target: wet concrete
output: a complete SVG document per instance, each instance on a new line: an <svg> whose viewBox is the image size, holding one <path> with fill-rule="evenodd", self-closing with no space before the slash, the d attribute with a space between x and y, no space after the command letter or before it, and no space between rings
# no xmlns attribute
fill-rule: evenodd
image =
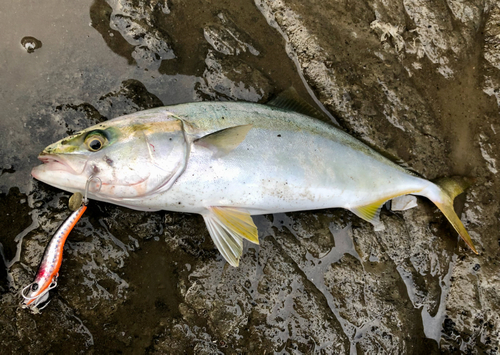
<svg viewBox="0 0 500 355"><path fill-rule="evenodd" d="M23 1L7 5L0 14L5 29L0 54L1 96L0 215L1 234L0 301L0 347L3 353L197 353L359 353L499 353L500 263L498 145L500 94L500 7L493 1L370 1L338 2L282 0L183 2L178 1L100 0L73 3L53 0L42 3ZM200 216L164 212L144 213L94 201L67 241L58 286L51 294L51 304L38 316L19 308L19 289L32 281L47 242L67 214L68 194L33 180L29 174L39 152L50 143L87 126L115 116L157 106L200 100L240 100L263 102L292 85L311 104L319 100L344 130L403 162L427 178L455 175L474 176L477 182L456 204L480 254L470 252L431 202L419 198L417 208L403 212L382 211L385 230L380 232L345 210L327 210L256 217L261 246L247 245L239 268L228 267L215 248Z"/></svg>

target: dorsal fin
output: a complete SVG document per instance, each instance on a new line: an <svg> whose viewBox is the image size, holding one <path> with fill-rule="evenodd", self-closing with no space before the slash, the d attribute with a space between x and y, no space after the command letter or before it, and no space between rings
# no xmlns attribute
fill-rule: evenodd
<svg viewBox="0 0 500 355"><path fill-rule="evenodd" d="M329 117L321 111L317 109L300 97L295 88L291 87L286 90L277 95L277 96L268 102L267 101L267 105L270 106L287 110L293 111L299 113L325 121L332 121Z"/></svg>

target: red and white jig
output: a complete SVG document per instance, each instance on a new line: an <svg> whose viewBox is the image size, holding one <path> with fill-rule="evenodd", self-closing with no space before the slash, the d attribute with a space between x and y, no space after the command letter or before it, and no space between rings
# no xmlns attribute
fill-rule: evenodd
<svg viewBox="0 0 500 355"><path fill-rule="evenodd" d="M22 291L22 295L24 299L23 308L29 308L33 311L38 311L44 308L48 303L44 304L48 299L49 291L57 286L57 279L59 270L62 262L63 248L66 240L70 232L88 207L84 204L77 210L73 212L70 216L61 226L50 241L45 251L43 258L36 275L34 282L25 287Z"/></svg>
<svg viewBox="0 0 500 355"><path fill-rule="evenodd" d="M88 201L87 194L90 182L95 179L101 180L99 178L91 176L88 180L86 185L85 196L82 203L81 193L79 196L77 204L73 209L77 208L60 227L50 241L45 251L34 281L22 289L21 294L24 299L22 306L24 308L29 308L33 313L37 313L42 309L46 307L48 303L49 291L57 286L57 282L58 274L62 261L63 250L65 242L69 234L83 214L87 208Z"/></svg>

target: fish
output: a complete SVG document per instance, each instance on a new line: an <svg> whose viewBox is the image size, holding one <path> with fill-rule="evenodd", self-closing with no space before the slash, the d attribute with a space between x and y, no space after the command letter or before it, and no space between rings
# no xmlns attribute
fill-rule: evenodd
<svg viewBox="0 0 500 355"><path fill-rule="evenodd" d="M23 288L21 294L24 299L22 307L30 310L34 313L39 313L48 303L49 291L57 286L57 280L62 262L63 249L67 238L69 234L88 207L84 203L71 214L59 228L51 239L47 246L34 280L32 283Z"/></svg>
<svg viewBox="0 0 500 355"><path fill-rule="evenodd" d="M318 119L321 114L306 103L284 94L265 105L246 102L196 102L155 108L118 117L87 128L46 147L38 157L42 164L33 168L32 175L35 179L69 192L83 192L90 176L99 177L100 189L91 186L88 192L89 198L143 211L163 210L201 214L215 245L230 265L238 266L243 250L243 240L258 244L258 230L251 216L264 214L333 208L344 208L372 224L377 231L385 228L380 219L380 210L387 201L407 195L425 196L438 207L468 246L477 253L469 234L453 209L453 200L470 185L466 179L443 178L433 182L420 177L390 160L335 126Z"/></svg>

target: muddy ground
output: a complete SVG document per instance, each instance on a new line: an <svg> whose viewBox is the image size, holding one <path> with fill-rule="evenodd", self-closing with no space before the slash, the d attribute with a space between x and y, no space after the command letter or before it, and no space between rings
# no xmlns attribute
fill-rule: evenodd
<svg viewBox="0 0 500 355"><path fill-rule="evenodd" d="M498 160L500 156L500 5L494 0L385 1L261 0L250 1L104 0L70 2L59 0L40 2L24 0L7 4L0 12L3 40L0 44L0 138L3 148L0 157L0 252L0 348L3 354L90 353L219 354L444 353L497 354L500 346L500 182ZM57 289L51 291L51 303L37 316L19 307L21 288L32 282L47 242L68 213L69 194L33 180L29 174L39 152L48 144L92 124L127 113L158 106L201 100L241 100L265 103L270 98L293 85L303 98L329 113L331 122L382 152L391 155L428 179L456 175L475 177L476 183L455 204L478 250L476 256L460 240L440 212L427 200L419 199L417 208L402 212L381 211L385 231L374 232L372 226L343 209L257 216L261 246L247 245L239 268L231 268L216 251L200 216L166 212L144 213L94 201L67 241Z"/></svg>

